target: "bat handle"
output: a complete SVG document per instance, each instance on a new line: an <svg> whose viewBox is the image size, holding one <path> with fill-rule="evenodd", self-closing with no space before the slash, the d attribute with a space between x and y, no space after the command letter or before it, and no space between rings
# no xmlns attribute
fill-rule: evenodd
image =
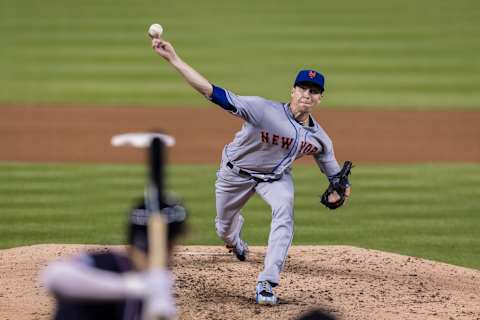
<svg viewBox="0 0 480 320"><path fill-rule="evenodd" d="M162 214L158 212L155 212L150 216L148 228L149 246L150 246L149 263L151 269L158 268L163 268L167 266L168 246L167 244L168 240L168 224L166 215Z"/></svg>

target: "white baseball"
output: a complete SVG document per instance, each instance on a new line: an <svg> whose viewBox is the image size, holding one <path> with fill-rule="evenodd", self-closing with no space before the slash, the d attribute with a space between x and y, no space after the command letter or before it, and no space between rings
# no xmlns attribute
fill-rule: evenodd
<svg viewBox="0 0 480 320"><path fill-rule="evenodd" d="M148 34L151 38L158 38L162 35L163 31L163 27L159 24L153 24L149 27Z"/></svg>

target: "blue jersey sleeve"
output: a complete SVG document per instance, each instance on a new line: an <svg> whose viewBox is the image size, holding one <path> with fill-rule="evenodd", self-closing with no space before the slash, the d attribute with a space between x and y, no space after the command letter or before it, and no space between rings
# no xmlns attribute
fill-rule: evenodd
<svg viewBox="0 0 480 320"><path fill-rule="evenodd" d="M212 85L213 89L213 91L211 99L212 102L218 105L224 109L231 112L236 113L237 109L227 97L227 91L223 89L214 85Z"/></svg>

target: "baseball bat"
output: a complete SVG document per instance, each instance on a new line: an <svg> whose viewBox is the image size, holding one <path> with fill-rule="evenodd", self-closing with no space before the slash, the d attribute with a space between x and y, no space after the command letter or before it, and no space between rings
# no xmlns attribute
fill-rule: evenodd
<svg viewBox="0 0 480 320"><path fill-rule="evenodd" d="M149 151L150 175L149 183L147 191L147 205L150 212L149 224L148 226L149 230L148 234L149 238L150 251L149 256L149 264L150 268L162 268L167 266L168 248L167 241L167 220L165 215L161 213L160 209L164 202L164 182L165 152L165 144L157 137L152 139Z"/></svg>
<svg viewBox="0 0 480 320"><path fill-rule="evenodd" d="M168 227L166 215L162 213L161 209L164 203L164 184L165 152L165 145L158 137L154 137L151 142L149 150L149 181L147 189L146 202L147 209L150 213L148 224L149 252L149 268L153 270L166 268L168 261ZM167 320L170 318L160 314L152 314L144 313L143 318L146 320ZM157 301L160 305L169 302L165 301ZM169 307L165 304L161 309Z"/></svg>

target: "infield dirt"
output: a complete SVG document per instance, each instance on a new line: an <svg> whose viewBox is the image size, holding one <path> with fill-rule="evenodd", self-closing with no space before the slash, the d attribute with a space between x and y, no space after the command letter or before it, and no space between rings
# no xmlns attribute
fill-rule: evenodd
<svg viewBox="0 0 480 320"><path fill-rule="evenodd" d="M414 320L446 319L465 320L480 319L480 271L395 254L344 246L295 246L291 248L285 270L282 274L281 285L276 291L280 298L280 304L272 307L255 305L254 300L254 290L257 274L263 263L264 247L254 247L247 262L239 262L222 247L189 246L191 247L178 247L174 255L175 293L181 319L295 319L300 314L317 307L341 319L348 320L386 319L397 320L405 319ZM53 309L53 300L47 296L38 282L39 273L46 264L54 260L84 251L105 250L106 247L78 245L36 245L0 251L1 318L7 320L35 319L39 320L50 319ZM123 250L123 247L117 246L113 250Z"/></svg>
<svg viewBox="0 0 480 320"><path fill-rule="evenodd" d="M155 128L162 129L177 138L177 145L171 149L170 160L172 164L217 164L224 144L232 140L234 133L240 129L242 122L216 107L196 108L100 108L78 107L12 107L2 106L0 112L0 160L56 162L91 162L122 163L143 162L143 154L132 148L113 148L109 142L113 135L128 132L147 131ZM480 112L469 112L371 111L336 111L319 109L314 116L329 134L334 142L338 160L351 160L355 163L361 162L377 163L442 162L480 162ZM313 163L312 157L305 157L298 162Z"/></svg>

